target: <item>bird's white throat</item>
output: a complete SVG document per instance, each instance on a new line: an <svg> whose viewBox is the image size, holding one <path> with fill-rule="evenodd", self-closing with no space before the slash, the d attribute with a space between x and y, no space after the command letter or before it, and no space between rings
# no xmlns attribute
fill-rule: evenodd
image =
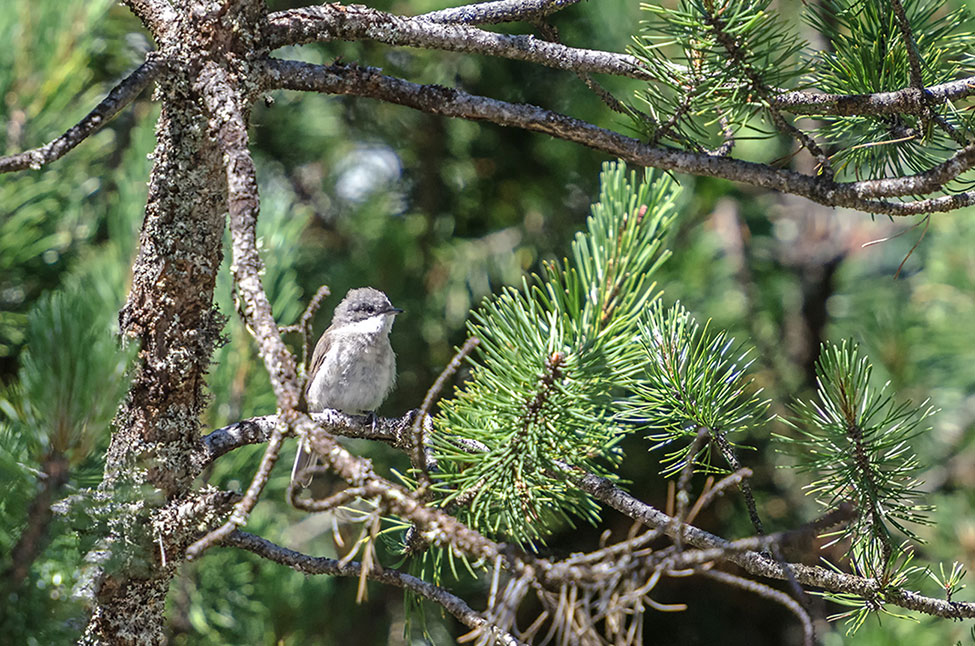
<svg viewBox="0 0 975 646"><path fill-rule="evenodd" d="M394 314L390 313L379 314L353 323L345 323L339 327L334 329L334 333L345 335L348 334L363 334L372 335L382 333L389 333L394 321Z"/></svg>

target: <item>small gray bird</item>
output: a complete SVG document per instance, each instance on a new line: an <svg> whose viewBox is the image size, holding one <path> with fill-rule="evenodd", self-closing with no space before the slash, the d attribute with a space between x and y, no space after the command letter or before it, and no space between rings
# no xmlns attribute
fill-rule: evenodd
<svg viewBox="0 0 975 646"><path fill-rule="evenodd" d="M393 307L384 292L368 287L350 290L336 308L330 325L320 338L314 351L306 388L306 398L311 412L319 412L326 408L335 409L347 414L360 414L375 411L392 389L396 377L395 356L388 338L395 316L403 310ZM296 481L298 474L315 462L316 456L300 441L292 472L292 482ZM310 474L297 483L306 488L311 481Z"/></svg>

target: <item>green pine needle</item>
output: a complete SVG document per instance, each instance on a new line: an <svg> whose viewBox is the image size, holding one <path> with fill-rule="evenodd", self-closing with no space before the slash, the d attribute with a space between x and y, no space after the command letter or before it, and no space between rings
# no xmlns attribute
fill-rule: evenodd
<svg viewBox="0 0 975 646"><path fill-rule="evenodd" d="M782 88L795 88L802 74L799 54L805 45L772 9L770 0L679 0L675 7L646 3L640 5L648 17L629 51L643 62L653 77L652 85L637 95L639 100L647 105L656 123L650 124L648 135L654 140L666 139L691 148L714 146L745 128L761 134L751 123L757 115L767 115L771 97Z"/></svg>
<svg viewBox="0 0 975 646"><path fill-rule="evenodd" d="M816 52L813 59L814 71L806 81L824 92L851 95L896 91L911 85L908 51L889 3L884 0L828 0L810 4L806 20L832 45ZM924 171L954 153L958 146L940 127L932 127L931 119L921 119L913 114L873 116L822 116L822 135L837 147L835 158L840 166L855 176L878 176L884 173L906 174ZM973 74L970 53L975 45L975 38L970 29L971 19L963 9L947 10L945 0L918 0L903 3L921 64L922 83L928 87ZM931 110L962 135L972 132L972 118L946 104L931 105Z"/></svg>
<svg viewBox="0 0 975 646"><path fill-rule="evenodd" d="M443 403L431 440L439 469L432 475L443 506L457 505L459 519L486 534L528 545L536 544L557 528L572 526L577 518L595 523L599 507L567 479L565 469L572 466L610 478L621 459L618 443L628 429L620 422L621 397L640 371L639 319L656 296L649 278L666 256L660 242L674 216L677 187L669 178L645 173L642 183L620 163L604 167L600 200L572 247L572 259L564 267L550 263L518 289L509 288L483 304L470 325L470 333L481 339L468 383L453 398ZM471 453L471 443L483 450Z"/></svg>
<svg viewBox="0 0 975 646"><path fill-rule="evenodd" d="M711 471L709 445L702 447L700 455L691 455L693 440L700 430L707 429L713 438L722 439L729 433L743 431L764 420L769 402L760 398L761 391L752 389L746 373L751 364L748 353L722 332L711 336L706 328L701 331L697 324L679 304L668 310L656 303L640 322L644 372L636 391L635 403L626 413L627 419L646 430L654 448L671 449L662 459L664 475L678 473L689 460Z"/></svg>
<svg viewBox="0 0 975 646"><path fill-rule="evenodd" d="M872 366L853 343L844 342L840 345L824 346L817 365L818 399L814 401L795 401L793 417L782 420L797 432L793 437L777 436L797 458L796 469L813 474L814 480L805 488L820 504L831 509L843 501L854 503L859 511L857 521L834 535L852 541L850 552L856 562L874 574L885 573L896 555L893 537L895 531L914 540L919 540L907 524L927 523L931 507L920 502L923 495L916 475L920 466L910 441L930 429L923 422L935 411L925 402L916 407L909 402L897 404L887 390L887 383L877 390L870 385Z"/></svg>

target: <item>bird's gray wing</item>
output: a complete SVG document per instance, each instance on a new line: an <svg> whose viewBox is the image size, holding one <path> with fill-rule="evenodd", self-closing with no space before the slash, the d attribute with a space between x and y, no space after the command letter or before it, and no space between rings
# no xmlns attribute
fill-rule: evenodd
<svg viewBox="0 0 975 646"><path fill-rule="evenodd" d="M305 388L305 394L308 394L316 376L323 363L331 344L331 334L330 336L331 326L320 336L313 353Z"/></svg>

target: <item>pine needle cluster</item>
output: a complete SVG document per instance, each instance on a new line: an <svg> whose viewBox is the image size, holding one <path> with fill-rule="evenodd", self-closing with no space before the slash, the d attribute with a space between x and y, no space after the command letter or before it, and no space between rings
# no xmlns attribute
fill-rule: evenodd
<svg viewBox="0 0 975 646"><path fill-rule="evenodd" d="M810 4L806 20L831 46L812 55L813 72L805 80L825 92L850 95L895 91L912 85L910 55L889 2L877 0L829 0ZM942 128L933 127L933 119L921 119L911 114L822 117L822 136L837 148L835 159L858 174L877 175L887 172L902 174L922 171L943 160L953 152L956 144ZM911 30L922 83L926 88L973 73L975 60L971 55L973 40L968 16L963 9L948 10L944 0L918 0L902 3ZM961 138L972 131L972 117L954 109L951 103L931 107L930 115L943 119Z"/></svg>
<svg viewBox="0 0 975 646"><path fill-rule="evenodd" d="M652 85L638 94L638 99L649 108L652 121L649 125L651 141L669 140L683 146L698 148L716 145L748 126L754 117L769 113L771 96L781 88L794 88L802 74L798 55L804 44L770 7L771 0L730 1L726 0L680 0L674 7L645 3L640 6L648 14L631 50L649 69L653 77Z"/></svg>
<svg viewBox="0 0 975 646"><path fill-rule="evenodd" d="M806 489L824 507L833 508L842 502L853 502L859 512L855 521L834 535L835 539L849 542L854 567L885 579L903 555L898 536L919 540L909 524L925 524L931 507L921 502L923 496L917 476L920 465L911 441L929 430L924 421L935 412L924 402L919 407L908 402L896 403L885 384L878 389L870 383L872 366L855 344L844 342L824 347L817 365L818 398L814 401L797 400L793 406L794 414L784 420L796 433L790 437L778 436L797 459L796 469L812 474L813 479Z"/></svg>
<svg viewBox="0 0 975 646"><path fill-rule="evenodd" d="M726 438L729 433L740 433L765 420L768 402L761 399L761 390L753 388L747 371L751 364L748 350L738 345L723 332L710 335L706 326L703 330L679 304L666 310L657 303L641 325L641 339L646 359L642 378L635 388L636 402L629 412L630 420L646 430L652 449L667 449L661 460L664 474L669 476L677 473L689 462L705 470L715 469L710 460L712 441L699 446L691 440L704 430L721 448L727 462L737 467L733 443ZM692 454L697 446L701 454Z"/></svg>
<svg viewBox="0 0 975 646"><path fill-rule="evenodd" d="M661 242L674 215L677 188L669 178L645 174L641 183L620 164L604 168L600 199L587 223L587 230L572 243L572 259L543 265L542 274L525 281L520 289L509 288L483 304L470 325L470 333L482 339L467 382L452 400L444 401L432 440L436 460L435 487L444 506L460 505L459 518L485 533L524 544L536 544L556 528L571 525L575 516L594 522L598 507L566 477L567 470L577 468L612 479L621 457L618 444L629 427L620 419L642 367L641 320L656 297L650 277L666 256Z"/></svg>
<svg viewBox="0 0 975 646"><path fill-rule="evenodd" d="M647 16L630 49L653 76L649 85L638 92L634 119L651 143L671 142L685 149L728 153L738 139L786 136L815 155L823 170L858 177L918 173L945 159L970 142L975 126L972 115L948 101L936 100L921 90L972 75L975 70L975 40L968 11L948 8L946 0L906 0L897 8L886 0L830 0L800 4L800 19L817 33L813 44L798 36L798 22L789 19L768 0L679 0L675 5L651 3L641 5ZM850 110L848 114L815 114L814 108L806 113L817 120L798 123L777 100L790 90L809 90L855 98L874 93L896 92L914 87L918 93L919 108L895 112Z"/></svg>

